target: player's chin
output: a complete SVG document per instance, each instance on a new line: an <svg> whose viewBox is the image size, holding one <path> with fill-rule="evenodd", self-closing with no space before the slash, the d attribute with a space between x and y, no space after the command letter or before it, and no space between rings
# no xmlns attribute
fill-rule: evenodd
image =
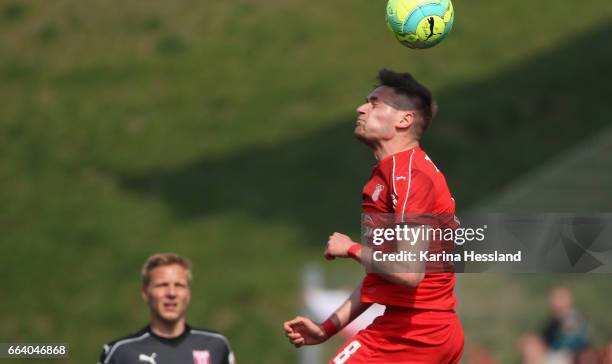
<svg viewBox="0 0 612 364"><path fill-rule="evenodd" d="M367 139L365 133L365 131L363 127L358 125L354 130L354 134L359 140L366 141Z"/></svg>
<svg viewBox="0 0 612 364"><path fill-rule="evenodd" d="M369 146L373 146L374 144L374 142L372 138L367 136L364 132L363 130L355 130L355 132L354 134L357 139L365 144Z"/></svg>
<svg viewBox="0 0 612 364"><path fill-rule="evenodd" d="M173 310L169 311L167 310L163 310L160 312L160 316L164 321L169 322L173 322L177 321L183 316L183 312L178 310Z"/></svg>

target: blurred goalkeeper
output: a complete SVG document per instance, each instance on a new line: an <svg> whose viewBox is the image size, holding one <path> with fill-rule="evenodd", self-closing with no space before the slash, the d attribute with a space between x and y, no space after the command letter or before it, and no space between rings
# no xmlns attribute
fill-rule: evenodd
<svg viewBox="0 0 612 364"><path fill-rule="evenodd" d="M459 363L463 352L464 338L460 322L455 312L457 302L454 292L455 276L453 272L427 272L423 269L409 270L383 269L375 273L368 269L366 276L346 301L324 323L316 323L306 317L298 317L284 323L284 332L295 347L320 344L345 327L374 303L386 305L385 313L346 342L329 362L335 364L386 363L452 364ZM455 206L443 175L418 144L437 110L430 91L408 74L383 69L378 73L379 85L369 94L365 103L357 108L358 117L354 135L373 150L378 163L363 190L362 210L364 214L391 214L402 217L399 221L404 222L404 215L419 215L454 216ZM326 259L351 258L368 268L372 262L372 248L354 242L346 235L336 232L329 237L325 254Z"/></svg>
<svg viewBox="0 0 612 364"><path fill-rule="evenodd" d="M187 259L172 253L155 254L147 259L142 270L142 281L141 296L150 309L150 324L139 331L104 345L98 364L140 364L144 363L157 364L234 364L234 357L227 338L219 333L189 326L186 322L185 316L191 297L191 264Z"/></svg>

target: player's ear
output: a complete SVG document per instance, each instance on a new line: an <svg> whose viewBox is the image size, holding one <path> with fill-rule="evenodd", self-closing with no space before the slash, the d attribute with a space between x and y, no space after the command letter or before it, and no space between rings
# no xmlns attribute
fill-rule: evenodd
<svg viewBox="0 0 612 364"><path fill-rule="evenodd" d="M149 302L149 298L147 292L147 287L143 286L141 288L141 297L145 303L147 303Z"/></svg>
<svg viewBox="0 0 612 364"><path fill-rule="evenodd" d="M415 120L415 113L412 111L409 111L405 112L404 117L397 123L396 127L401 129L405 129L410 128L413 124Z"/></svg>

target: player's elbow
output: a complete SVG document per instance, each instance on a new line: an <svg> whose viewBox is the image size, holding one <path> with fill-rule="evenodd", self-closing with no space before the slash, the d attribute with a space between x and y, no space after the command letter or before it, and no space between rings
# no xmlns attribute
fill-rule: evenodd
<svg viewBox="0 0 612 364"><path fill-rule="evenodd" d="M420 272L416 273L401 273L397 274L396 278L397 278L400 284L410 288L415 288L420 284L424 277L424 273Z"/></svg>

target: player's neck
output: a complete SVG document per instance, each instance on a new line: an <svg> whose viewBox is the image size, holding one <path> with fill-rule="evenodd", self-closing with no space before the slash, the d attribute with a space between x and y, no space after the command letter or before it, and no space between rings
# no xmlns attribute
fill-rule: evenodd
<svg viewBox="0 0 612 364"><path fill-rule="evenodd" d="M399 153L419 146L419 140L412 140L408 142L403 141L400 143L389 141L386 143L381 143L374 148L374 152L375 158L379 161L391 155Z"/></svg>
<svg viewBox="0 0 612 364"><path fill-rule="evenodd" d="M156 335L165 338L174 338L180 336L185 330L186 326L184 317L176 322L168 322L152 316L150 324L151 331Z"/></svg>

